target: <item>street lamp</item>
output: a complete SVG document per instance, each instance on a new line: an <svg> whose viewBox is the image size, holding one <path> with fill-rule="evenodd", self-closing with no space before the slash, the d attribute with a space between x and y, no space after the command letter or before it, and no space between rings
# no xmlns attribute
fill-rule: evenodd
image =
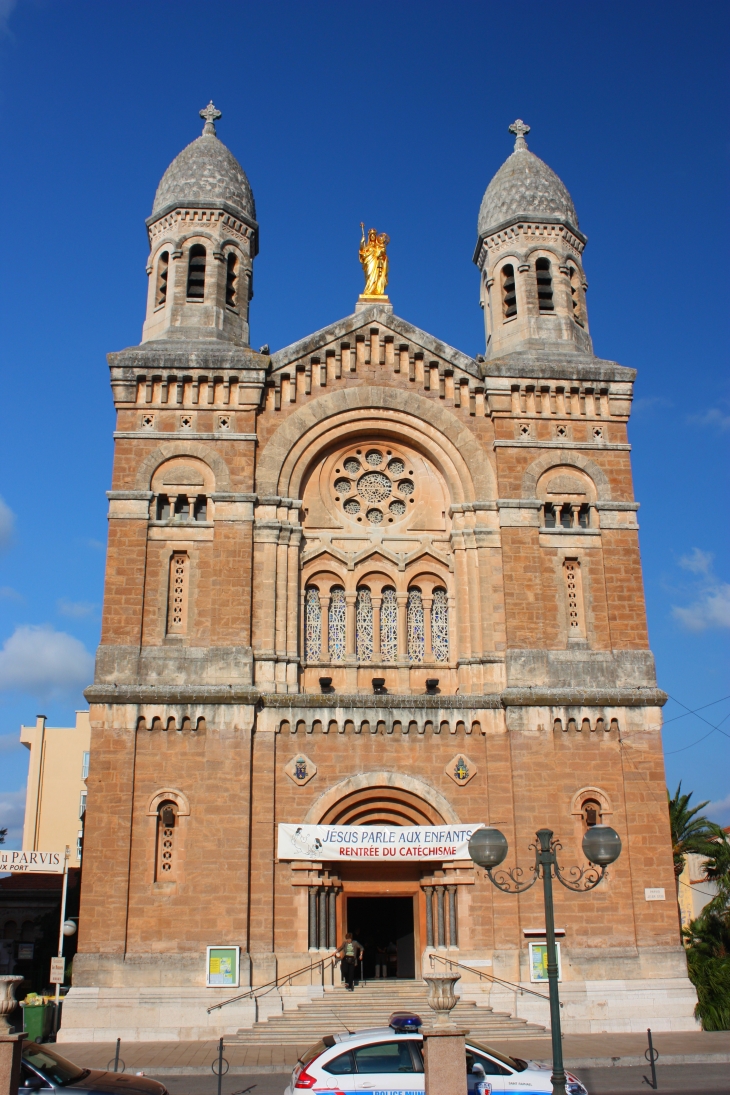
<svg viewBox="0 0 730 1095"><path fill-rule="evenodd" d="M503 833L494 827L478 829L469 840L469 854L474 862L485 869L492 883L503 892L516 895L528 890L542 874L544 896L553 1068L551 1079L554 1095L564 1095L566 1080L563 1062L559 1008L558 971L555 937L552 880L553 875L568 889L578 892L587 892L596 887L604 877L607 867L617 859L621 852L621 840L615 830L608 826L596 825L589 828L583 837L582 848L591 866L563 868L559 866L556 853L562 846L550 829L541 829L536 832L537 843L529 846L535 853L535 863L529 878L523 879L523 868L502 869L493 874L507 855L508 843Z"/></svg>

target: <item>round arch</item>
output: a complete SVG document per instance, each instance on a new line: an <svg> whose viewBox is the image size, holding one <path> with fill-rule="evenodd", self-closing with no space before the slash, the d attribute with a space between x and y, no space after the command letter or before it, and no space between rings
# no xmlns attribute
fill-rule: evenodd
<svg viewBox="0 0 730 1095"><path fill-rule="evenodd" d="M136 490L149 490L153 475L157 468L168 459L177 456L186 456L198 458L210 467L215 477L215 491L229 491L231 486L229 468L221 457L201 443L179 440L164 443L147 455L139 466L136 478Z"/></svg>
<svg viewBox="0 0 730 1095"><path fill-rule="evenodd" d="M611 499L611 491L609 479L601 467L594 461L573 450L567 450L560 452L550 452L538 458L529 465L523 474L522 485L522 499L536 499L537 482L544 473L553 467L564 466L568 467L572 466L581 469L594 483L599 501L607 501Z"/></svg>
<svg viewBox="0 0 730 1095"><path fill-rule="evenodd" d="M356 425L358 430L390 433L395 437L405 437L424 452L439 468L446 481L453 500L458 502L496 499L496 480L493 468L473 434L444 408L420 395L395 389L369 385L361 388L331 392L300 408L287 418L273 435L262 452L258 462L256 490L261 495L297 497L305 472L322 449L340 439ZM363 411L377 412L364 417Z"/></svg>
<svg viewBox="0 0 730 1095"><path fill-rule="evenodd" d="M459 824L460 820L455 810L442 794L422 780L399 773L384 771L357 774L344 780L322 793L311 806L305 818L306 824L369 824L422 825Z"/></svg>

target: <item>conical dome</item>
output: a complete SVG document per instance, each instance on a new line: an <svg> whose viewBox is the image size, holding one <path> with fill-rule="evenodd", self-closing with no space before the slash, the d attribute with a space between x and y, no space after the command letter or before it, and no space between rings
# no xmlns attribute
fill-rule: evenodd
<svg viewBox="0 0 730 1095"><path fill-rule="evenodd" d="M151 216L156 217L172 207L189 204L224 203L248 222L256 223L255 203L249 182L241 166L231 152L216 136L214 121L220 114L211 104L200 115L206 118L203 134L182 150L166 170L157 188Z"/></svg>
<svg viewBox="0 0 730 1095"><path fill-rule="evenodd" d="M509 129L516 134L515 150L494 176L486 190L481 204L478 221L478 232L480 237L484 237L499 226L523 217L533 219L537 217L556 219L566 222L574 229L579 229L578 219L572 199L565 185L549 166L528 150L524 135L530 129L519 120Z"/></svg>

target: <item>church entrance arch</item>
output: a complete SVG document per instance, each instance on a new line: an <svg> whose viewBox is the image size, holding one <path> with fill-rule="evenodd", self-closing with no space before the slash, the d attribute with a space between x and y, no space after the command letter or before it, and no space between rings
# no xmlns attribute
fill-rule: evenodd
<svg viewBox="0 0 730 1095"><path fill-rule="evenodd" d="M438 861L396 862L349 860L331 865L336 869L328 871L327 885L334 890L338 944L342 942L347 931L351 931L364 948L363 972L366 980L412 979L420 975L420 954L430 946L457 945L456 903L455 894L449 895L448 880ZM442 795L423 781L397 773L362 773L326 791L309 811L306 822L325 825L402 827L449 825L460 822L452 807ZM317 913L319 902L313 901L310 907Z"/></svg>

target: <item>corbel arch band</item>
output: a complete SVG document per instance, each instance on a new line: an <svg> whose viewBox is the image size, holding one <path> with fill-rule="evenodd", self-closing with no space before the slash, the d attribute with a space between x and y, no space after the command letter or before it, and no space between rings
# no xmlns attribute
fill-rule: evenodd
<svg viewBox="0 0 730 1095"><path fill-rule="evenodd" d="M611 499L611 489L608 477L598 464L594 461L573 450L567 450L560 452L549 452L538 458L529 465L523 474L522 485L522 499L535 499L538 480L545 472L554 467L571 466L581 469L593 482L596 489L598 501L607 501Z"/></svg>
<svg viewBox="0 0 730 1095"><path fill-rule="evenodd" d="M345 426L388 433L408 440L423 451L439 468L445 479L454 502L496 498L496 480L494 471L483 449L472 433L444 408L416 393L378 386L331 392L298 409L275 432L263 450L258 463L256 491L261 495L298 496L304 474L314 458L314 454L338 439L337 434ZM362 412L374 412L370 417Z"/></svg>
<svg viewBox="0 0 730 1095"><path fill-rule="evenodd" d="M181 440L164 443L147 455L140 464L137 472L135 486L136 490L149 490L154 473L161 464L173 457L186 456L198 458L209 466L215 477L215 486L217 491L227 491L231 489L230 473L227 465L221 457L204 445L198 442Z"/></svg>

